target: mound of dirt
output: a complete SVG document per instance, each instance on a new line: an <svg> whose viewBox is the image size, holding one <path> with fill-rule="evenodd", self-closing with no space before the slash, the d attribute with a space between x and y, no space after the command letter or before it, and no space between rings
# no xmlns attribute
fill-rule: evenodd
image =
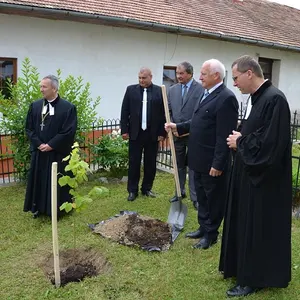
<svg viewBox="0 0 300 300"><path fill-rule="evenodd" d="M95 225L93 229L94 232L99 234L104 237L125 245L132 246L137 246L145 250L152 251L163 251L168 250L172 242L172 237L171 228L168 223L152 218L145 216L141 216L135 213L136 214L126 214L103 221Z"/></svg>
<svg viewBox="0 0 300 300"><path fill-rule="evenodd" d="M86 277L91 277L99 275L105 273L110 270L110 265L108 261L104 258L102 254L92 249L67 249L59 252L60 271L61 281L61 286L63 286L70 282L78 282L82 280ZM41 263L41 267L46 275L53 284L55 284L54 271L54 264L53 253L47 257Z"/></svg>

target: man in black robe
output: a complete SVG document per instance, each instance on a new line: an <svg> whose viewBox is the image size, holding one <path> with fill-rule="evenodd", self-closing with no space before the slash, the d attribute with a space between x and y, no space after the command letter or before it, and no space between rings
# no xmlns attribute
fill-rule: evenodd
<svg viewBox="0 0 300 300"><path fill-rule="evenodd" d="M64 169L67 163L62 161L71 151L77 126L77 118L76 107L69 102L61 98L58 94L59 81L54 75L48 75L41 81L40 88L43 98L32 103L29 109L26 121L26 132L30 142L31 160L24 207L24 212L31 211L34 218L40 214L51 215L51 172L52 162L58 162L58 172L64 174ZM70 202L71 198L68 186L62 187L58 185L57 200L59 206L66 201Z"/></svg>
<svg viewBox="0 0 300 300"><path fill-rule="evenodd" d="M222 246L219 269L223 272L224 278L235 277L237 285L227 291L227 296L244 296L255 292L259 289L267 287L275 287L282 288L287 287L291 277L291 218L292 198L290 120L290 110L285 95L271 84L270 80L264 80L262 71L256 60L248 56L243 56L232 63L232 73L234 84L244 94L250 94L244 119L238 131L234 131L227 139L228 147L234 150L235 156L230 185L229 195L224 222Z"/></svg>

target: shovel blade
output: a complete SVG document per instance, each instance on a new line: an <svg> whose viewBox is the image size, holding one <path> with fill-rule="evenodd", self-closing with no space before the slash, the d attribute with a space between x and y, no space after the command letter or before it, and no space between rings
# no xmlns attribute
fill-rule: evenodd
<svg viewBox="0 0 300 300"><path fill-rule="evenodd" d="M185 204L184 205L180 199L179 201L173 202L171 204L168 217L168 223L170 224L178 230L180 230L179 231L183 229L185 221L187 214L187 207Z"/></svg>

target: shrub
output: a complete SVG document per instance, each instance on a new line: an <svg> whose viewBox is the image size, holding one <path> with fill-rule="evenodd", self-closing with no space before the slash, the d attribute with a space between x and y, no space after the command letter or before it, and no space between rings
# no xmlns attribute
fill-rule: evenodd
<svg viewBox="0 0 300 300"><path fill-rule="evenodd" d="M121 177L127 174L128 164L129 164L128 149L128 140L123 140L120 131L114 131L110 134L104 135L99 138L96 144L90 146L93 159L91 163L98 164L99 169L103 169L109 171L111 176L116 177Z"/></svg>
<svg viewBox="0 0 300 300"><path fill-rule="evenodd" d="M3 115L0 125L0 131L13 135L9 146L14 154L14 167L21 180L26 178L27 172L29 168L30 161L29 142L25 134L24 127L29 105L34 101L42 97L40 91L40 75L36 67L31 65L29 58L25 58L22 64L22 76L18 78L18 82L14 84L9 80L6 82L11 96L7 99L0 93L0 111ZM93 123L99 123L100 121L96 114L96 109L100 102L100 97L97 97L94 102L90 95L90 83L85 84L82 77L76 78L70 75L64 80L61 79L61 71L57 70L57 75L60 80L60 86L59 93L62 98L65 98L77 107L78 123L78 129L76 135L76 141L83 142L88 131L90 131Z"/></svg>

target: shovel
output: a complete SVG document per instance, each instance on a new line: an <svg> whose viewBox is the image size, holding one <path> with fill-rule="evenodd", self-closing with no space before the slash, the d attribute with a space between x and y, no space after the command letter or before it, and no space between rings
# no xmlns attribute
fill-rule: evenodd
<svg viewBox="0 0 300 300"><path fill-rule="evenodd" d="M170 207L168 219L168 223L172 225L173 232L172 236L173 242L183 228L185 220L187 215L187 206L182 203L182 198L179 180L178 170L177 166L175 150L173 136L171 129L168 134L169 138L169 141L171 149L171 154L174 173L176 189L177 197L177 201L172 202ZM166 89L165 85L161 85L165 114L167 124L171 122L170 117Z"/></svg>

